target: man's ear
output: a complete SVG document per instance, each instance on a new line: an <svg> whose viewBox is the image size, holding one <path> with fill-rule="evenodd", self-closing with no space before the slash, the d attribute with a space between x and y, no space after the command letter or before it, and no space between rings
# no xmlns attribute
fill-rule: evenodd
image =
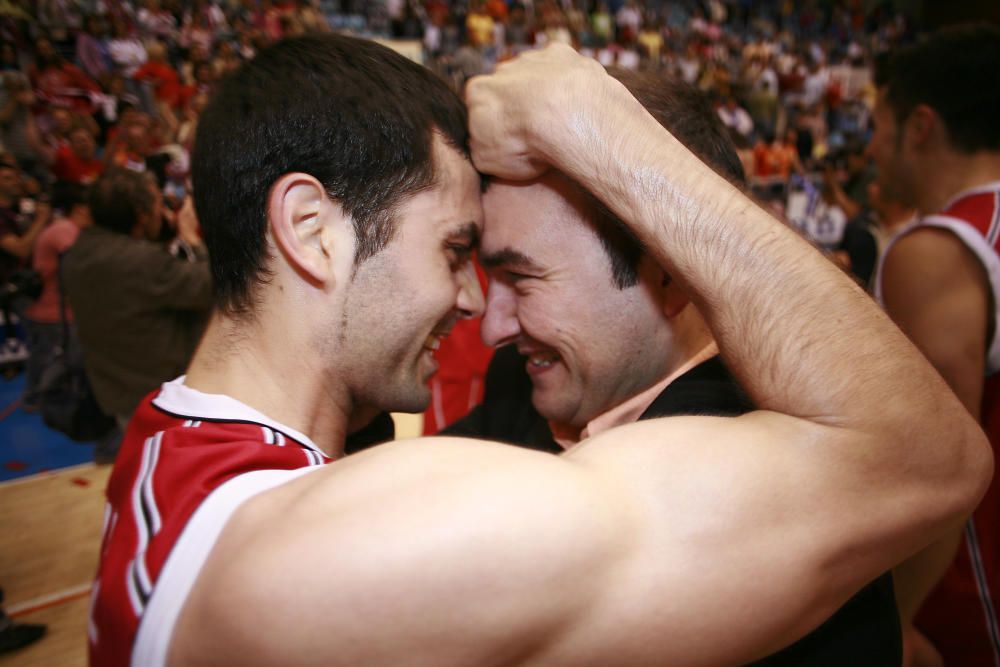
<svg viewBox="0 0 1000 667"><path fill-rule="evenodd" d="M944 127L937 113L932 108L925 104L918 104L907 118L903 129L906 134L906 140L915 147L922 148L926 145L936 131L940 131Z"/></svg>
<svg viewBox="0 0 1000 667"><path fill-rule="evenodd" d="M269 194L267 210L269 227L276 247L290 267L315 286L327 285L333 278L332 251L333 236L328 229L333 222L329 217L340 213L339 208L331 205L321 184L312 176L302 173L290 173L282 176L274 183Z"/></svg>
<svg viewBox="0 0 1000 667"><path fill-rule="evenodd" d="M661 300L663 311L667 318L673 318L683 311L686 306L690 303L690 299L688 295L674 279L665 271L663 271L661 281Z"/></svg>

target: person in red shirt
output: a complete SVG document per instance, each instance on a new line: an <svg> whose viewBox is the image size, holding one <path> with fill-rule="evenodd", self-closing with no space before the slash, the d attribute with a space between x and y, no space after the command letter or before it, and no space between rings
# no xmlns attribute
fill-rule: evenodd
<svg viewBox="0 0 1000 667"><path fill-rule="evenodd" d="M168 63L166 47L162 43L154 42L147 46L148 61L138 68L133 75L134 80L151 84L157 102L166 105L171 108L177 108L179 95L180 83L179 75L173 67Z"/></svg>
<svg viewBox="0 0 1000 667"><path fill-rule="evenodd" d="M102 92L100 88L82 69L64 60L55 49L48 38L39 38L36 43L36 63L29 68L29 76L40 97L49 103L70 107L78 111L90 113L93 108L90 94Z"/></svg>
<svg viewBox="0 0 1000 667"><path fill-rule="evenodd" d="M90 129L81 124L77 124L69 132L68 141L55 148L44 151L43 155L57 181L88 185L96 180L104 170L104 163L96 155L96 141Z"/></svg>

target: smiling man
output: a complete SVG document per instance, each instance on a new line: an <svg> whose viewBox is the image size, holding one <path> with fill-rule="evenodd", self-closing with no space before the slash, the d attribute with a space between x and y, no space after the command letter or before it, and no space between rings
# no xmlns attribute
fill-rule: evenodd
<svg viewBox="0 0 1000 667"><path fill-rule="evenodd" d="M338 35L282 41L224 81L200 120L194 162L195 194L216 281L217 309L187 374L146 397L132 421L108 487L108 519L89 627L92 663L102 665L290 665L395 666L739 664L766 654L811 630L880 571L929 542L976 501L992 463L980 432L922 358L855 286L794 234L751 204L641 113L626 90L568 49L548 49L471 85L470 140L461 101L428 71L378 45ZM427 405L432 350L457 318L482 311L483 299L468 257L482 223L478 176L468 156L499 177L535 178L542 163L578 178L604 173L587 186L618 212L671 275L684 275L748 391L764 409L735 419L695 417L646 421L599 434L560 458L489 442L442 438L388 444L342 459L346 437L378 411ZM658 225L662 210L644 207L646 185L667 192L690 200L692 216ZM877 344L878 354L849 358L860 337ZM556 139L575 159L546 149ZM620 147L617 155L599 147L605 139ZM725 264L725 275L703 268ZM897 395L891 406L874 398Z"/></svg>
<svg viewBox="0 0 1000 667"><path fill-rule="evenodd" d="M551 171L530 181L492 180L484 197L485 222L480 257L491 278L482 330L485 343L500 348L488 372L484 402L445 433L494 439L556 453L571 449L583 439L623 424L670 415L701 414L734 416L752 411L754 406L719 358L719 349L702 315L681 286L626 231L624 225L587 192L561 174ZM857 595L818 630L785 650L758 663L762 665L889 665L901 662L901 634L890 575L885 573ZM654 118L708 164L733 183L743 184L743 170L730 138L702 94L688 85L651 73L621 72L614 73Z"/></svg>

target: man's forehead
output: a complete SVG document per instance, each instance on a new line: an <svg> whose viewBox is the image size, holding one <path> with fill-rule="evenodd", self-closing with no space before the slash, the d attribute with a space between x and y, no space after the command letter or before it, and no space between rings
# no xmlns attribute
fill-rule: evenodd
<svg viewBox="0 0 1000 667"><path fill-rule="evenodd" d="M557 242L558 238L578 231L584 234L591 222L592 214L588 207L585 194L580 188L564 177L553 172L531 181L492 181L483 198L484 219L483 242L484 249L494 245L509 245L513 242L520 246Z"/></svg>

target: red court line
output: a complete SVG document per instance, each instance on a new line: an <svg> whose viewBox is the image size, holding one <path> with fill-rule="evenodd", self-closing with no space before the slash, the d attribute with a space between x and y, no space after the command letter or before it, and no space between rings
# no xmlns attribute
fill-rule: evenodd
<svg viewBox="0 0 1000 667"><path fill-rule="evenodd" d="M21 403L21 399L17 398L11 403L4 407L0 412L0 421L1 421L17 410Z"/></svg>
<svg viewBox="0 0 1000 667"><path fill-rule="evenodd" d="M89 595L91 590L90 584L85 584L58 592L49 596L43 596L19 605L11 605L9 612L9 616L13 618L28 615L80 599Z"/></svg>

